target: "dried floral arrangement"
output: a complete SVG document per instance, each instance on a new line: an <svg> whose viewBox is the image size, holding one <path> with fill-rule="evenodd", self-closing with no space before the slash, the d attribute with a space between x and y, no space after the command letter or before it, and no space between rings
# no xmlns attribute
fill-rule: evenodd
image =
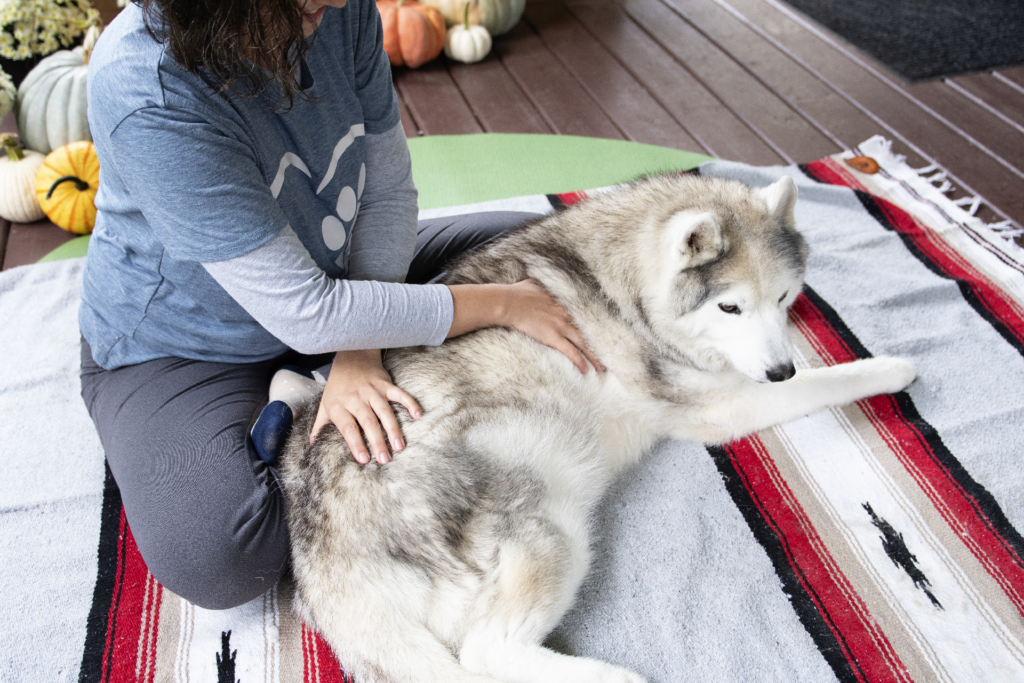
<svg viewBox="0 0 1024 683"><path fill-rule="evenodd" d="M59 49L71 46L92 25L101 25L100 15L88 0L0 0L0 57L13 60L25 60L37 55L47 55Z"/></svg>

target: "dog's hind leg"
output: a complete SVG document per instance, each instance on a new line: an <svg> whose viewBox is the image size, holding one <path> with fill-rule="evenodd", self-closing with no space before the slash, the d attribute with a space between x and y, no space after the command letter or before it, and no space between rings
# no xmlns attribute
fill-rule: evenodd
<svg viewBox="0 0 1024 683"><path fill-rule="evenodd" d="M462 663L468 669L489 675L508 683L644 683L645 679L633 672L598 660L561 654L535 643L519 641L497 628L484 628L473 632L466 637L461 654Z"/></svg>
<svg viewBox="0 0 1024 683"><path fill-rule="evenodd" d="M501 683L498 679L479 672L471 672L462 665L449 648L437 639L425 626L400 619L388 620L386 632L377 633L374 639L361 638L359 643L353 643L349 632L344 640L336 641L328 631L321 630L322 635L334 649L347 673L360 683Z"/></svg>
<svg viewBox="0 0 1024 683"><path fill-rule="evenodd" d="M518 542L504 543L501 548L495 591L486 597L476 620L467 629L459 654L460 661L468 670L489 675L509 683L643 683L643 678L629 671L595 660L563 655L542 646L541 641L555 627L570 605L589 562L585 548L574 553L566 535L554 533L532 535L530 543L524 543L525 535Z"/></svg>

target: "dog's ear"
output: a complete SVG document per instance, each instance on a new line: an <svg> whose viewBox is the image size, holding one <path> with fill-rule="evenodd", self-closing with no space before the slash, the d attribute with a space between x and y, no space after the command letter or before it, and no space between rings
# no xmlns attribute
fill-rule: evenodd
<svg viewBox="0 0 1024 683"><path fill-rule="evenodd" d="M786 174L773 184L758 191L766 203L769 213L784 227L791 229L796 229L795 218L795 208L798 191L793 179Z"/></svg>
<svg viewBox="0 0 1024 683"><path fill-rule="evenodd" d="M724 246L720 224L712 213L697 213L690 211L681 211L671 217L667 225L671 251L676 266L681 270L698 266L715 259L722 253Z"/></svg>

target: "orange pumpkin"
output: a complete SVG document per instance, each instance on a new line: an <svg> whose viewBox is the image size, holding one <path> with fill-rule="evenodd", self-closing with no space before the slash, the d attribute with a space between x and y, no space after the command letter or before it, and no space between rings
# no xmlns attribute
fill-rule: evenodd
<svg viewBox="0 0 1024 683"><path fill-rule="evenodd" d="M47 155L36 176L36 195L43 210L53 223L72 233L82 235L91 233L96 221L95 197L99 181L99 163L93 142L79 141L62 146Z"/></svg>
<svg viewBox="0 0 1024 683"><path fill-rule="evenodd" d="M438 10L415 0L378 0L376 4L382 19L384 48L392 65L416 68L436 58L443 51L446 35L446 21Z"/></svg>

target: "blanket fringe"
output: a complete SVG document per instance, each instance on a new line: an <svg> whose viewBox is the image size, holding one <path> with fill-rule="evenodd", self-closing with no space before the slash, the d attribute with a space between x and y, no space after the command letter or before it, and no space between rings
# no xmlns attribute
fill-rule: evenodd
<svg viewBox="0 0 1024 683"><path fill-rule="evenodd" d="M1012 253L1019 254L1021 246L1016 243L1015 239L1024 235L1024 228L1009 220L985 224L977 215L984 203L981 197L976 195L953 199L950 195L957 189L949 178L948 172L936 163L931 163L921 168L911 168L903 155L895 154L892 150L892 141L880 135L876 135L853 149L838 156L842 158L858 155L873 157L889 170L891 175L885 174L888 181L904 186L914 195L922 192L926 195L933 190L942 195L941 200L949 203L946 210L951 221L971 225L971 229L989 229L991 235L998 238ZM886 183L882 178L877 178L875 182ZM941 199L933 194L931 201Z"/></svg>
<svg viewBox="0 0 1024 683"><path fill-rule="evenodd" d="M912 169L923 179L935 187L940 192L944 194L950 194L955 188L949 180L947 172L941 169L938 165L933 163L918 169ZM1005 220L1000 222L985 224L989 228L1007 240L1011 241L1024 234L1024 229L1016 225L1010 220ZM976 216L978 211L982 204L981 196L975 195L952 200L955 205L962 208L971 216ZM903 159L897 155L893 155L897 158Z"/></svg>

